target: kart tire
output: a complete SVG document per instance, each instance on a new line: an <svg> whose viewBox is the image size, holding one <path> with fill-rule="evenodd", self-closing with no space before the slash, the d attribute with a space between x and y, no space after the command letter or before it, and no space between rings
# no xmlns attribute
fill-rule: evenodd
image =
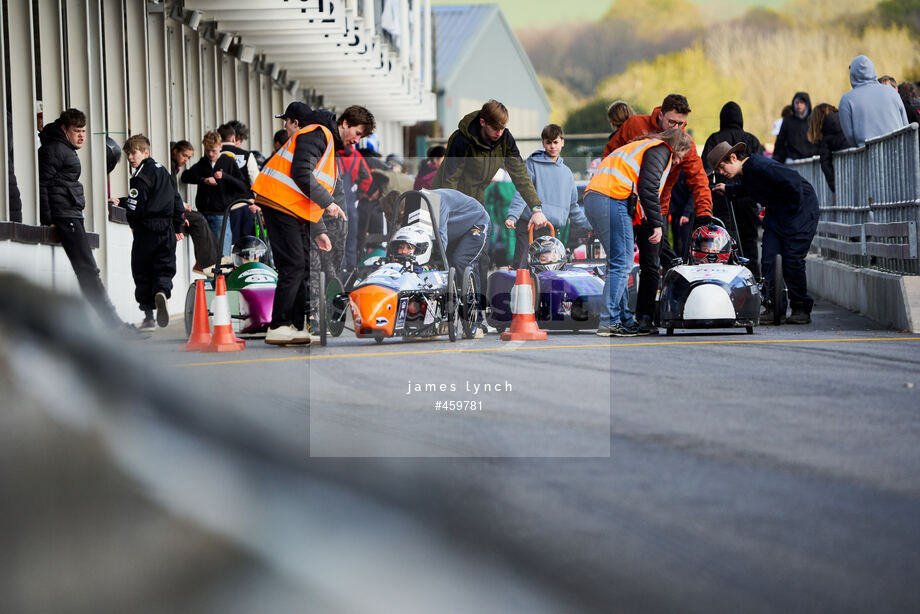
<svg viewBox="0 0 920 614"><path fill-rule="evenodd" d="M456 270L450 267L448 275L446 305L446 315L448 327L448 334L450 342L456 342L458 335L458 329L463 325L457 320L460 320L459 313L459 298L456 283Z"/></svg>
<svg viewBox="0 0 920 614"><path fill-rule="evenodd" d="M479 298L475 287L472 267L469 266L464 269L462 284L460 311L462 321L463 339L472 339L476 330L479 311Z"/></svg>
<svg viewBox="0 0 920 614"><path fill-rule="evenodd" d="M773 278L773 325L780 325L785 315L785 311L784 294L785 290L782 266L783 262L780 254L775 255Z"/></svg>
<svg viewBox="0 0 920 614"><path fill-rule="evenodd" d="M193 324L196 294L196 283L192 282L189 286L186 294L185 301L184 319L186 336L187 339L191 334Z"/></svg>
<svg viewBox="0 0 920 614"><path fill-rule="evenodd" d="M325 291L318 300L318 312L317 317L319 329L320 345L325 347L327 344L327 304ZM325 290L326 284L325 272L321 271L319 275L319 285L321 289Z"/></svg>
<svg viewBox="0 0 920 614"><path fill-rule="evenodd" d="M752 326L745 326L747 334L754 334L754 327Z"/></svg>
<svg viewBox="0 0 920 614"><path fill-rule="evenodd" d="M674 334L674 328L672 327L666 327L666 335L669 336L673 336Z"/></svg>
<svg viewBox="0 0 920 614"><path fill-rule="evenodd" d="M327 315L326 321L328 333L334 337L340 336L345 326L345 322L347 318L347 294L344 293L341 282L336 278L329 279L325 288L325 295Z"/></svg>

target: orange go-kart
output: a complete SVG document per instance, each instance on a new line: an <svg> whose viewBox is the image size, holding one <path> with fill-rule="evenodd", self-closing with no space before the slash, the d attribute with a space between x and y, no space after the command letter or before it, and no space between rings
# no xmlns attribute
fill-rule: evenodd
<svg viewBox="0 0 920 614"><path fill-rule="evenodd" d="M413 255L397 256L390 254L359 267L343 286L336 278L327 281L321 273L321 287L325 289L325 297L319 301L319 328L321 344L326 346L328 335L339 336L347 326L348 314L352 316L353 330L357 338L372 338L379 344L386 338L399 337L405 339L433 337L446 333L452 342L461 337L472 338L475 332L479 310L479 299L475 288L472 268L468 267L460 274L448 265L445 248L441 243L438 231L439 203L437 195L411 191L400 195L394 208L394 222L390 240L404 227L421 228L430 240L430 253L423 263Z"/></svg>

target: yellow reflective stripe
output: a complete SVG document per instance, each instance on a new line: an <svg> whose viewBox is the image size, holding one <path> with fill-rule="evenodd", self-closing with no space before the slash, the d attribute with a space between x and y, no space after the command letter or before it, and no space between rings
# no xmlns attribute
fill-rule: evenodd
<svg viewBox="0 0 920 614"><path fill-rule="evenodd" d="M276 154L280 157L288 161L289 162L293 162L293 151L287 150L283 148Z"/></svg>
<svg viewBox="0 0 920 614"><path fill-rule="evenodd" d="M282 184L307 198L307 197L290 177L282 172L272 168L264 168L261 172L267 176L282 183Z"/></svg>

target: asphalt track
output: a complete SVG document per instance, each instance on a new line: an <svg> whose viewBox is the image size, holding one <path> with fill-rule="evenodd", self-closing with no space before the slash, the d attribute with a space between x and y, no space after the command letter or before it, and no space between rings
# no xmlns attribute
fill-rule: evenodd
<svg viewBox="0 0 920 614"><path fill-rule="evenodd" d="M735 330L605 340L590 333L552 334L546 342L506 343L493 334L481 340L376 343L357 339L348 331L324 348L274 348L252 339L244 352L217 355L180 352L182 331L174 324L143 343L152 353L253 419L275 422L300 439L316 466L353 466L367 485L388 483L395 473L407 486L424 483L437 508L463 518L507 560L576 597L586 611L665 612L920 612L920 349L920 337L882 329L870 321L820 302L809 326L758 327L754 336ZM437 401L482 401L482 409L436 410ZM446 386L446 392L412 391L413 384ZM394 499L412 505L400 488ZM429 501L418 513L430 513Z"/></svg>

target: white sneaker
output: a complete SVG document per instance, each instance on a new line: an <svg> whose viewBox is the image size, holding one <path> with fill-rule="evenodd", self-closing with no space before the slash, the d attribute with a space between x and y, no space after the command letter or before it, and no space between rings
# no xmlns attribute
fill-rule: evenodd
<svg viewBox="0 0 920 614"><path fill-rule="evenodd" d="M299 330L290 325L273 328L269 328L266 334L265 342L269 344L276 345L303 344L309 345L311 341L310 336L304 331Z"/></svg>

